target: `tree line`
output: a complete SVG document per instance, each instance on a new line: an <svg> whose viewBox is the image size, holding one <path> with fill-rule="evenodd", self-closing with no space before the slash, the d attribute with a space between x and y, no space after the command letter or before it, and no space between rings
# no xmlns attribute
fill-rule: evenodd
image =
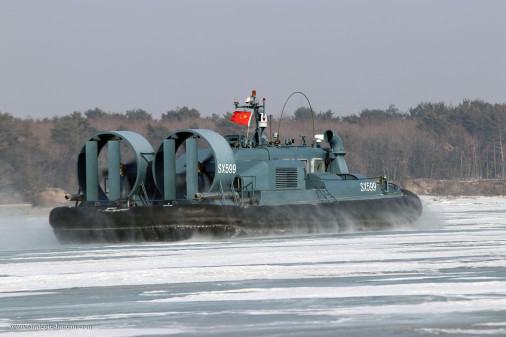
<svg viewBox="0 0 506 337"><path fill-rule="evenodd" d="M330 110L314 113L307 107L300 107L290 116L285 116L280 122L274 115L268 133L278 132L278 124L281 138L295 139L302 143L302 134L310 136L312 132L311 118L315 118L316 134L331 129L338 132L342 138L347 153L346 158L350 171L370 176L385 174L392 180L401 183L417 178L448 179L504 179L506 170L504 140L506 133L506 104L493 104L478 100L466 100L455 106L439 103L423 102L403 113L392 104L386 109L364 109L357 115L337 116ZM247 127L230 122L232 112L202 118L199 111L185 106L162 114L161 119L154 119L150 113L141 109L129 110L124 113L110 113L97 108L82 112L74 112L66 116L41 119L18 119L7 113L0 113L0 185L0 194L19 193L27 201L36 204L39 193L47 188L60 188L73 193L77 191L77 184L74 177L76 156L84 142L94 133L99 131L128 130L140 133L156 148L169 133L182 128L208 128L223 134L246 134Z"/></svg>

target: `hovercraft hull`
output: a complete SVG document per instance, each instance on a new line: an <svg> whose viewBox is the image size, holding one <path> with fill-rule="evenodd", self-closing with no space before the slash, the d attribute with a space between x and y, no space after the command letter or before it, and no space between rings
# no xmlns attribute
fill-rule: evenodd
<svg viewBox="0 0 506 337"><path fill-rule="evenodd" d="M260 236L274 234L292 234L335 233L349 231L367 231L391 229L396 225L413 223L422 213L422 205L417 195L403 189L402 196L396 197L360 200L350 200L316 204L298 204L242 207L230 205L186 204L159 206L147 206L126 208L86 207L61 207L53 209L50 215L50 223L58 240L63 243L124 242L155 241L170 241L185 240L197 235L202 235L221 238L244 236Z"/></svg>

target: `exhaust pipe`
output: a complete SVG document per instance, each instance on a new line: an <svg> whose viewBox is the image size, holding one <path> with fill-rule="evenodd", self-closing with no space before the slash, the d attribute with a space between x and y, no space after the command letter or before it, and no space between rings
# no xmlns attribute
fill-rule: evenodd
<svg viewBox="0 0 506 337"><path fill-rule="evenodd" d="M84 201L85 199L85 195L83 194L66 194L65 197L66 200L69 201Z"/></svg>
<svg viewBox="0 0 506 337"><path fill-rule="evenodd" d="M234 198L239 198L239 194L240 193L227 191L222 193L218 192L200 192L195 194L195 198L198 199L218 199L224 197L225 199Z"/></svg>
<svg viewBox="0 0 506 337"><path fill-rule="evenodd" d="M347 153L344 149L342 140L338 134L330 130L327 130L324 135L324 141L328 142L331 147L331 153L329 153L329 157L330 161L327 171L337 174L347 174L349 173L346 162L343 156Z"/></svg>

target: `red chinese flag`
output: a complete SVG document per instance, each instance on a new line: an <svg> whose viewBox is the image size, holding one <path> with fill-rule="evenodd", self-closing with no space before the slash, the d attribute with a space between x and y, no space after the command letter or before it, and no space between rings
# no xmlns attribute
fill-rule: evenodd
<svg viewBox="0 0 506 337"><path fill-rule="evenodd" d="M231 121L238 124L247 125L249 126L250 121L252 113L252 112L239 111L235 111L233 116L231 117Z"/></svg>

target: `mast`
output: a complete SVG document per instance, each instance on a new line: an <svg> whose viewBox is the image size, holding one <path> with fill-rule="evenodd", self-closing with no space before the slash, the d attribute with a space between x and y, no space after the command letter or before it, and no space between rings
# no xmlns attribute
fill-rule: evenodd
<svg viewBox="0 0 506 337"><path fill-rule="evenodd" d="M248 146L253 147L267 145L269 140L265 134L265 130L268 126L267 116L265 112L265 103L266 99L264 97L261 105L256 95L256 90L253 90L251 96L247 97L245 101L247 105L239 106L239 103L236 99L234 103L236 109L241 108L252 109L255 117L256 125L255 130L252 136L248 142Z"/></svg>

